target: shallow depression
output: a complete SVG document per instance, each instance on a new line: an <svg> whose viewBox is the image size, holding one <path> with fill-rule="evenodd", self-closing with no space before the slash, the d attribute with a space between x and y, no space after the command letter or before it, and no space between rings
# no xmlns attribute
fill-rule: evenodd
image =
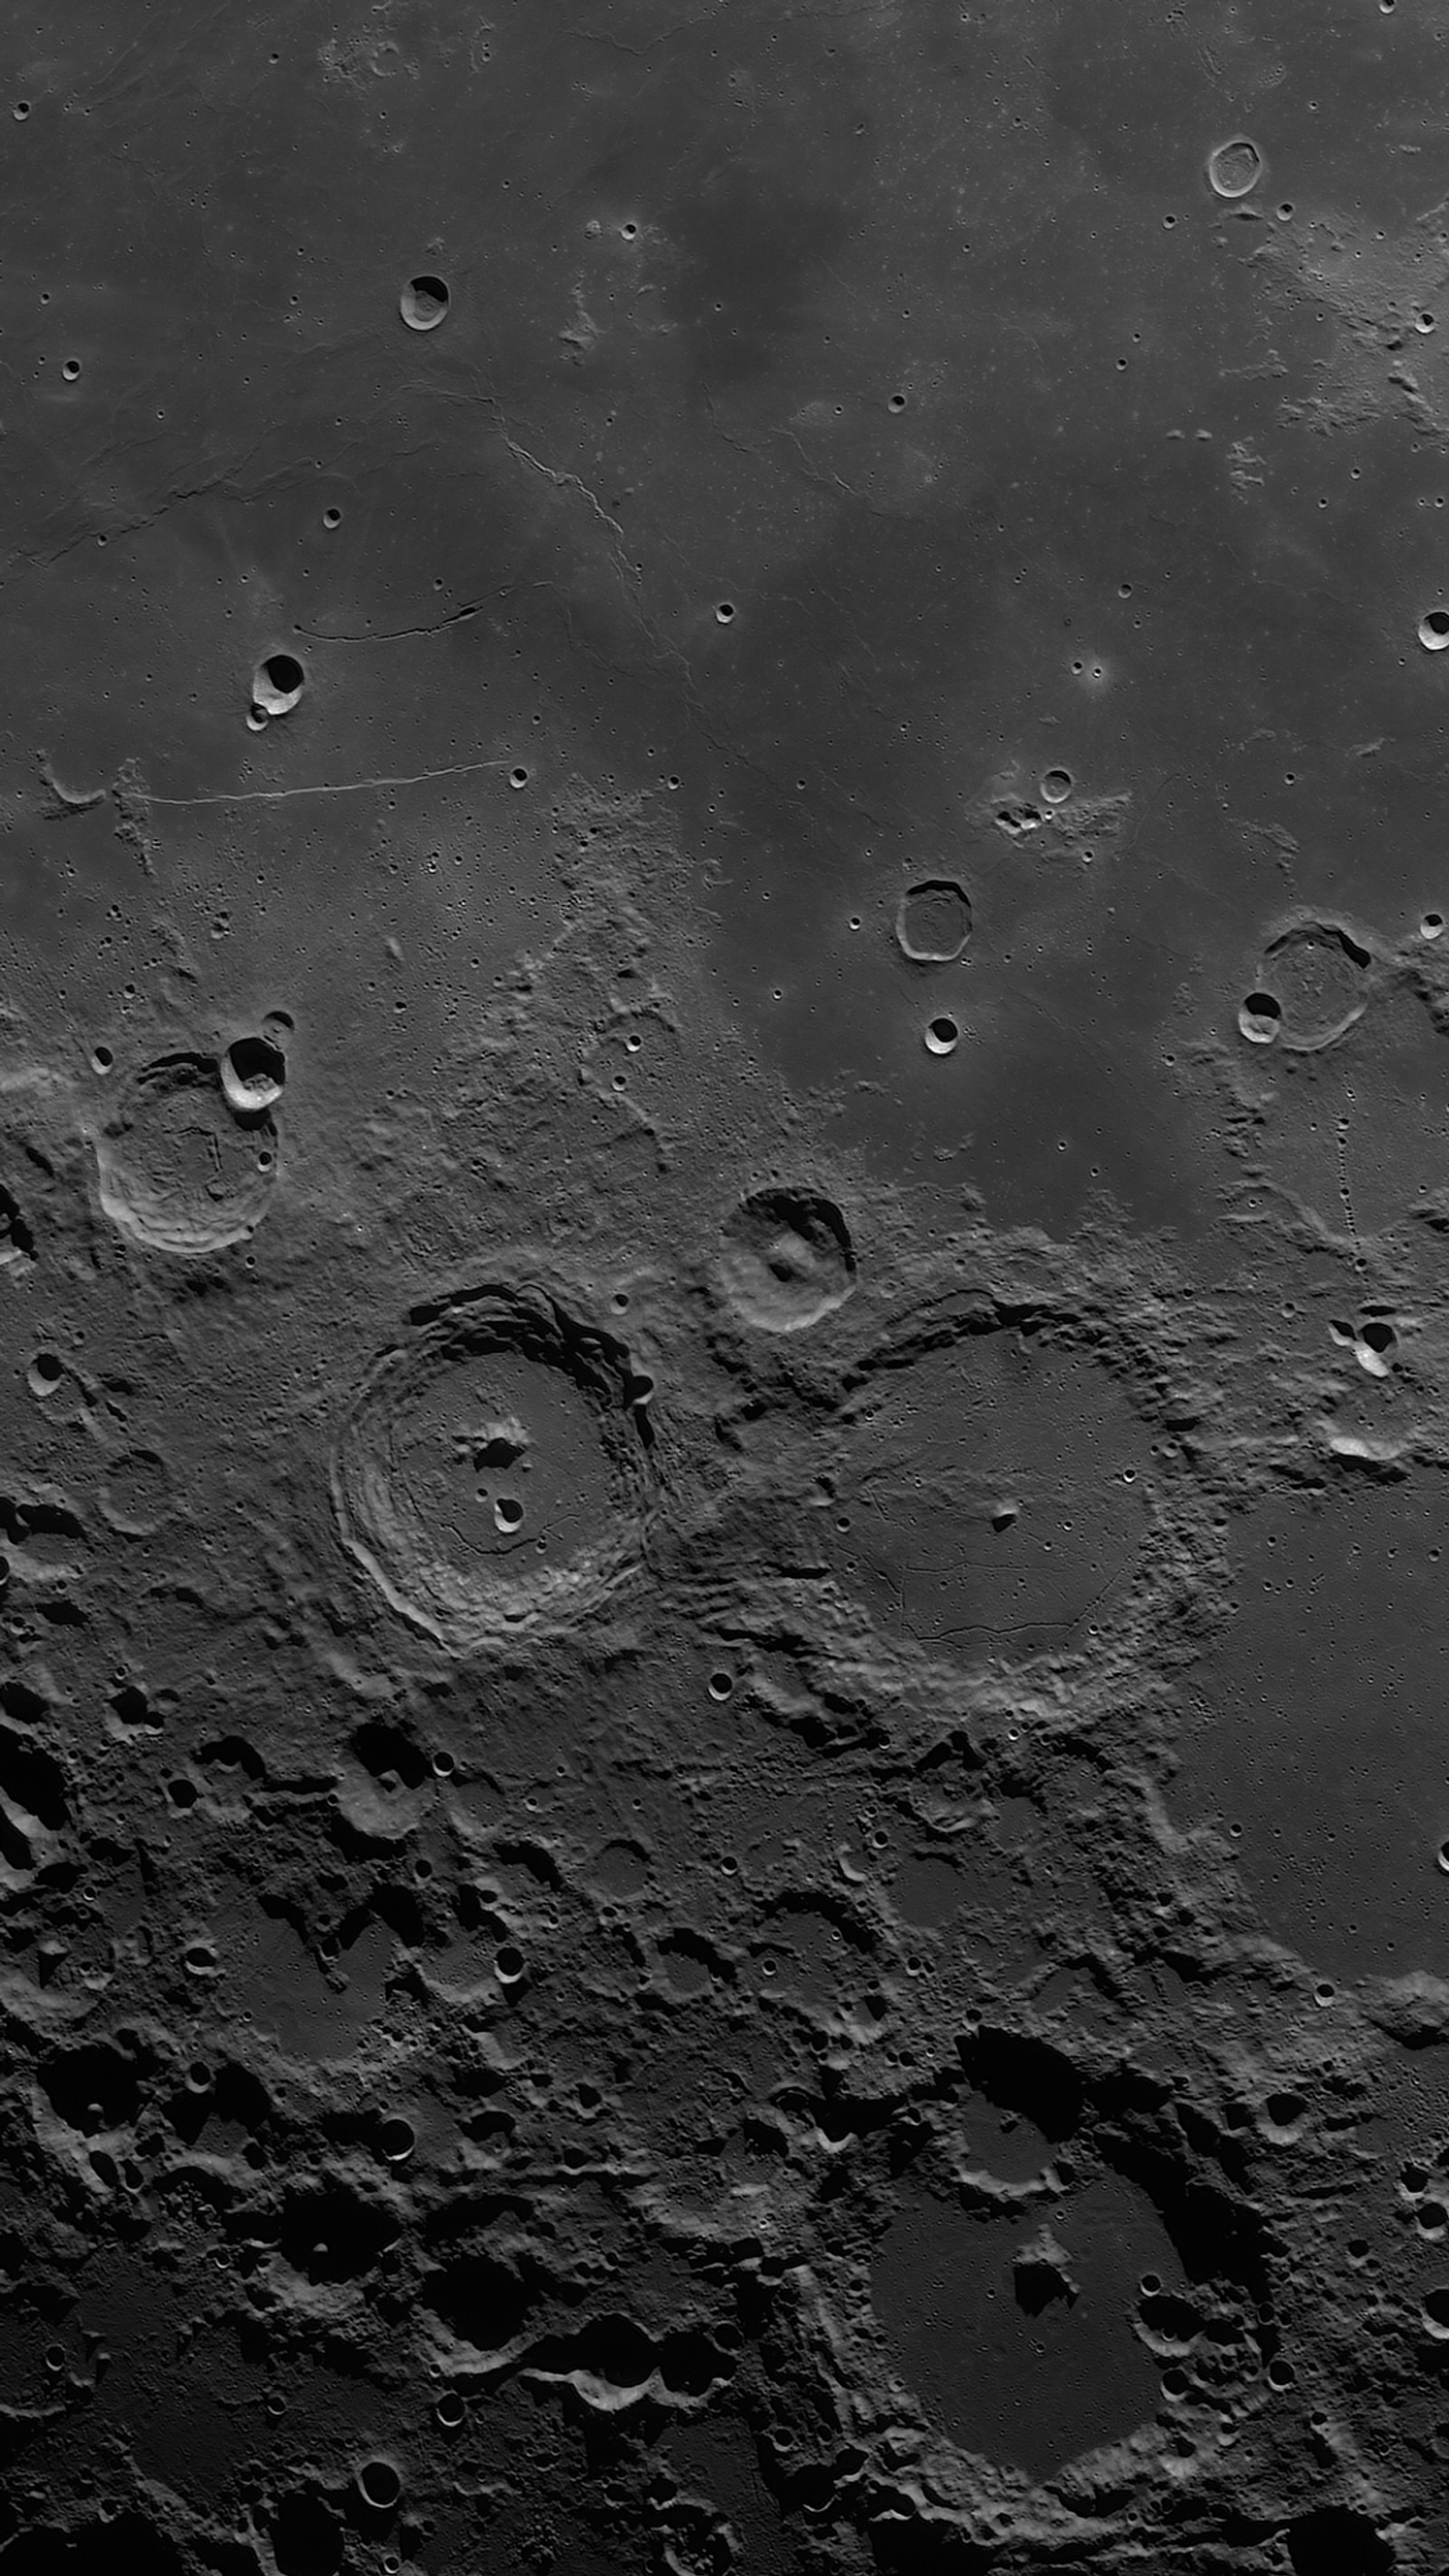
<svg viewBox="0 0 1449 2576"><path fill-rule="evenodd" d="M1258 147L1247 135L1236 135L1213 147L1208 157L1206 168L1208 183L1214 194L1227 200L1238 200L1250 194L1263 174L1264 160Z"/></svg>
<svg viewBox="0 0 1449 2576"><path fill-rule="evenodd" d="M185 1254L216 1250L249 1237L264 1218L278 1175L277 1129L265 1109L243 1126L229 1108L215 1060L200 1054L180 1053L159 1058L142 1068L125 1087L114 1113L94 1138L100 1202L105 1213L134 1239L158 1249Z"/></svg>
<svg viewBox="0 0 1449 2576"><path fill-rule="evenodd" d="M903 954L914 963L935 964L954 962L964 951L972 931L972 911L968 893L958 881L948 878L930 878L911 885L902 896L896 914L896 937Z"/></svg>
<svg viewBox="0 0 1449 2576"><path fill-rule="evenodd" d="M957 1658L1014 1660L1046 1646L1064 1644L1095 1615L1104 1619L1132 1572L1147 1523L1145 1472L1151 1462L1150 1440L1101 1364L1085 1354L1003 1328L965 1333L948 1347L883 1351L843 1410L830 1450L832 1500L814 1516L814 1543L820 1555L886 1633Z"/></svg>
<svg viewBox="0 0 1449 2576"><path fill-rule="evenodd" d="M1280 1032L1286 1045L1311 1049L1326 1046L1346 1034L1368 1005L1371 952L1346 929L1333 921L1309 921L1292 924L1266 943L1259 971L1259 994L1249 998L1260 1002L1263 995L1278 1006Z"/></svg>
<svg viewBox="0 0 1449 2576"><path fill-rule="evenodd" d="M166 1458L155 1450L137 1450L124 1453L108 1463L99 1493L99 1508L109 1526L124 1537L143 1537L155 1534L174 1507L174 1480Z"/></svg>

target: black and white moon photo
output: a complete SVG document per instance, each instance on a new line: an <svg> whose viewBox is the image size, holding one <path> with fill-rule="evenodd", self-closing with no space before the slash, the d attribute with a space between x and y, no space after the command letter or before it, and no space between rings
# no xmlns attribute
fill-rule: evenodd
<svg viewBox="0 0 1449 2576"><path fill-rule="evenodd" d="M869 0L861 7L556 0L76 0L0 30L0 2576L1390 2576L1446 2576L1449 2540L1449 11L1436 0Z"/></svg>

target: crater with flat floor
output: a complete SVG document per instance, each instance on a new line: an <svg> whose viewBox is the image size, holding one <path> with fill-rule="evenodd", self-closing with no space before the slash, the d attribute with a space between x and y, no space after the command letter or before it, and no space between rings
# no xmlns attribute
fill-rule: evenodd
<svg viewBox="0 0 1449 2576"><path fill-rule="evenodd" d="M863 1366L831 1442L830 1496L816 1515L813 1536L822 1558L888 1633L955 1657L1008 1660L1067 1643L1129 1583L1146 1530L1151 1437L1101 1360L1091 1352L1027 1330L921 1328Z"/></svg>
<svg viewBox="0 0 1449 2576"><path fill-rule="evenodd" d="M930 965L953 962L963 953L972 932L972 910L966 890L953 878L925 878L909 886L899 900L895 923L896 939L903 954L914 963Z"/></svg>
<svg viewBox="0 0 1449 2576"><path fill-rule="evenodd" d="M1133 2329L1142 2275L1177 2284L1182 2268L1155 2208L1135 2186L1110 2172L1075 2192L1017 2209L963 2208L919 2190L911 2192L877 2248L870 2296L897 2369L941 2427L963 2448L1044 2479L1076 2457L1127 2438L1158 2411L1162 2382L1154 2358Z"/></svg>
<svg viewBox="0 0 1449 2576"><path fill-rule="evenodd" d="M94 1138L100 1203L106 1215L136 1240L154 1248L184 1254L211 1252L247 1238L264 1218L277 1175L277 1129L265 1108L241 1124L228 1105L216 1060L200 1053L179 1052L152 1060L131 1077L113 1113Z"/></svg>
<svg viewBox="0 0 1449 2576"><path fill-rule="evenodd" d="M1310 1050L1326 1047L1346 1034L1366 1009L1370 996L1371 953L1340 923L1324 918L1295 921L1269 939L1263 950L1257 981L1260 989L1279 1010L1278 1030L1284 1045Z"/></svg>
<svg viewBox="0 0 1449 2576"><path fill-rule="evenodd" d="M646 1450L630 1396L633 1382L622 1346L571 1316L543 1290L488 1285L414 1314L414 1329L381 1356L353 1405L334 1454L333 1494L342 1539L394 1609L454 1652L468 1652L565 1627L603 1604L635 1562L646 1499Z"/></svg>

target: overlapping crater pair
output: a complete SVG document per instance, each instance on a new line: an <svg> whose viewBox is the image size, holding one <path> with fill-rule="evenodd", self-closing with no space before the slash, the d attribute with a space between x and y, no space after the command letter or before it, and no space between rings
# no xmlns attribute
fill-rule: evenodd
<svg viewBox="0 0 1449 2576"><path fill-rule="evenodd" d="M266 1215L278 1174L279 1140L274 1110L284 1087L287 1060L275 1034L238 1037L221 1056L181 1049L146 1062L126 1080L112 1111L93 1138L102 1211L132 1239L155 1250L194 1257L248 1239ZM103 1050L92 1060L97 1072L109 1071L110 1058Z"/></svg>
<svg viewBox="0 0 1449 2576"><path fill-rule="evenodd" d="M567 1627L599 1608L637 1566L653 1485L646 1406L649 1388L617 1338L580 1320L540 1284L508 1282L480 1286L413 1311L408 1333L380 1357L351 1409L333 1461L333 1495L342 1538L393 1609L454 1652L469 1653ZM830 1200L810 1191L764 1190L743 1198L723 1230L717 1268L720 1289L744 1321L773 1333L801 1331L842 1305L855 1285L855 1258L845 1218Z"/></svg>
<svg viewBox="0 0 1449 2576"><path fill-rule="evenodd" d="M866 1349L842 1354L836 1409L806 1443L818 1472L800 1495L785 1578L827 1584L884 1638L936 1657L1011 1660L1070 1642L1131 1579L1148 1528L1151 1439L1099 1350L1059 1323L962 1301L912 1309ZM333 1496L343 1541L393 1609L454 1653L469 1654L560 1630L602 1608L639 1570L657 1490L646 1381L611 1334L577 1319L545 1286L495 1282L414 1311L405 1334L380 1357L350 1409L333 1460ZM842 1212L815 1193L771 1191L745 1199L724 1231L717 1282L741 1315L779 1334L822 1320L852 1292L855 1259Z"/></svg>
<svg viewBox="0 0 1449 2576"><path fill-rule="evenodd" d="M1279 1044L1293 1051L1318 1052L1344 1037L1364 1015L1374 992L1374 956L1348 925L1332 917L1301 915L1276 928L1264 941L1254 988L1246 994L1238 1010L1239 1033L1253 1045Z"/></svg>

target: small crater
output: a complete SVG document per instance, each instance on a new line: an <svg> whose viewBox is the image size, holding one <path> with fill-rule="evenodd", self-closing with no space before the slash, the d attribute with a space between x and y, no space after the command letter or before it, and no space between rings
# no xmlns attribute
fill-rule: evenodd
<svg viewBox="0 0 1449 2576"><path fill-rule="evenodd" d="M1417 631L1420 644L1427 652L1438 653L1449 647L1449 607L1437 605L1424 613L1419 622Z"/></svg>
<svg viewBox="0 0 1449 2576"><path fill-rule="evenodd" d="M902 953L914 963L939 964L954 962L963 953L972 932L972 908L964 888L952 878L924 879L909 887L901 898L896 915L895 934Z"/></svg>
<svg viewBox="0 0 1449 2576"><path fill-rule="evenodd" d="M1215 146L1208 156L1205 173L1212 193L1226 200L1239 200L1250 194L1262 177L1265 166L1263 156L1254 142L1245 135L1236 135Z"/></svg>
<svg viewBox="0 0 1449 2576"><path fill-rule="evenodd" d="M1392 1324L1383 1316L1374 1316L1366 1320L1360 1327L1354 1343L1355 1353L1361 1367L1371 1376L1386 1377L1389 1373L1392 1356L1397 1346L1397 1335Z"/></svg>
<svg viewBox="0 0 1449 2576"><path fill-rule="evenodd" d="M386 2458L374 2458L362 2464L357 2474L358 2488L365 2502L375 2510L390 2511L402 2496L403 2483L401 2475L394 2463Z"/></svg>
<svg viewBox="0 0 1449 2576"><path fill-rule="evenodd" d="M300 660L290 652L278 651L263 658L255 668L252 683L252 706L268 719L285 716L299 703L306 685L306 672Z"/></svg>
<svg viewBox="0 0 1449 2576"><path fill-rule="evenodd" d="M940 1014L930 1020L923 1035L926 1051L941 1058L954 1052L959 1042L960 1034L959 1023L950 1014Z"/></svg>
<svg viewBox="0 0 1449 2576"><path fill-rule="evenodd" d="M855 1287L855 1255L844 1216L833 1202L813 1191L785 1187L754 1192L741 1201L726 1224L719 1266L720 1282L729 1301L745 1320L768 1331L791 1332L807 1328L844 1303Z"/></svg>
<svg viewBox="0 0 1449 2576"><path fill-rule="evenodd" d="M450 289L443 278L424 272L409 279L399 297L399 312L404 325L413 332L423 333L437 329L447 318L451 303Z"/></svg>
<svg viewBox="0 0 1449 2576"><path fill-rule="evenodd" d="M1278 2144L1294 2143L1301 2134L1308 2115L1308 2104L1302 2095L1289 2089L1270 2094L1263 2103L1261 2124L1263 2135Z"/></svg>
<svg viewBox="0 0 1449 2576"><path fill-rule="evenodd" d="M168 1517L173 1505L172 1477L164 1457L152 1450L133 1450L110 1461L100 1487L99 1508L107 1524L121 1535L142 1538L153 1535Z"/></svg>
<svg viewBox="0 0 1449 2576"><path fill-rule="evenodd" d="M1159 2282L1152 2288L1147 2287L1148 2281L1157 2282L1157 2276L1148 2274L1145 2278L1138 2310L1139 2324L1152 2349L1161 2357L1186 2353L1200 2340L1204 2318L1189 2300L1162 2289Z"/></svg>
<svg viewBox="0 0 1449 2576"><path fill-rule="evenodd" d="M618 1840L605 1845L589 1866L588 1877L593 1887L602 1895L612 1900L630 1901L640 1895L649 1884L650 1866L648 1855L639 1845Z"/></svg>
<svg viewBox="0 0 1449 2576"><path fill-rule="evenodd" d="M229 1106L238 1116L251 1117L269 1108L280 1098L286 1079L286 1061L281 1049L265 1036L249 1035L233 1040L221 1060L220 1069L223 1092Z"/></svg>
<svg viewBox="0 0 1449 2576"><path fill-rule="evenodd" d="M1248 1042L1258 1045L1269 1045L1278 1037L1282 1022L1282 1006L1270 992L1255 990L1246 995L1238 1009L1237 1022L1240 1033Z"/></svg>

